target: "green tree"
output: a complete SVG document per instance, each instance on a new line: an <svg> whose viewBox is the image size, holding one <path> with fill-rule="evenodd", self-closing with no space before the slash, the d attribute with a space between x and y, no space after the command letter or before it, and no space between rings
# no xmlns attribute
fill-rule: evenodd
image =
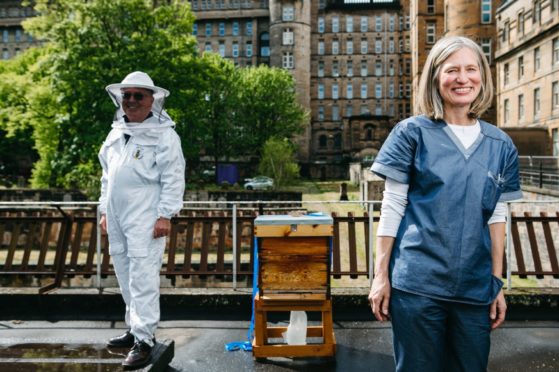
<svg viewBox="0 0 559 372"><path fill-rule="evenodd" d="M301 133L308 114L298 103L295 88L295 82L291 74L287 71L282 69L260 66L243 69L241 73L240 103L238 117L241 128L239 144L243 147L238 150L245 155L260 155L266 141L272 137L283 138L291 138L295 135Z"/></svg>
<svg viewBox="0 0 559 372"><path fill-rule="evenodd" d="M184 103L199 95L194 88L196 82L190 80L200 68L196 58L197 50L195 40L191 33L194 18L187 3L182 1L169 1L167 5L155 6L152 2L141 0L94 0L85 2L80 0L36 0L36 7L40 15L25 22L24 27L38 39L47 40L45 48L49 51L40 62L36 64L32 79L39 79L53 101L50 135L43 135L45 142L37 141L36 145L41 158L34 171L32 180L35 186L51 186L78 187L92 191L97 190L99 171L96 155L100 145L110 128L109 124L115 110L104 89L107 84L121 81L130 71L141 70L150 74L158 85L170 88L173 92L166 105L169 112L179 124L177 129L183 137L185 152L192 156L192 150L184 140L185 136L188 141L196 138L198 130L197 123L185 120L184 124L193 128L181 128L182 120L189 118L189 110L183 110ZM41 119L35 116L31 121L37 133L45 130L40 123Z"/></svg>
<svg viewBox="0 0 559 372"><path fill-rule="evenodd" d="M292 184L299 176L299 167L295 159L295 150L293 144L287 139L280 139L275 137L267 140L264 146L261 160L259 164L259 172L262 174L273 178L275 187L278 188Z"/></svg>

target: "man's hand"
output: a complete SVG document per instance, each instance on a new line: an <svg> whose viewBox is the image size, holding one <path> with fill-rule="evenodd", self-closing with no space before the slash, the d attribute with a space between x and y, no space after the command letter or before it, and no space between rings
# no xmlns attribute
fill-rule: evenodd
<svg viewBox="0 0 559 372"><path fill-rule="evenodd" d="M157 219L157 220L154 227L153 236L154 238L158 238L166 236L169 234L171 227L170 219L169 219L161 217Z"/></svg>
<svg viewBox="0 0 559 372"><path fill-rule="evenodd" d="M491 329L495 329L501 325L504 322L507 308L503 290L501 289L499 293L493 302L490 306Z"/></svg>
<svg viewBox="0 0 559 372"><path fill-rule="evenodd" d="M101 228L102 232L102 233L107 234L107 228L106 215L104 214L102 214L100 218L99 224Z"/></svg>
<svg viewBox="0 0 559 372"><path fill-rule="evenodd" d="M371 305L372 311L378 321L384 321L389 320L389 304L390 300L391 290L390 282L387 276L383 275L378 275L374 278L368 298Z"/></svg>

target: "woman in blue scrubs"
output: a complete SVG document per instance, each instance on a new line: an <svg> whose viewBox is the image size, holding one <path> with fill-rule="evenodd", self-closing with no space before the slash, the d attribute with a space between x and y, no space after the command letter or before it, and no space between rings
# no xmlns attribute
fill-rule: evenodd
<svg viewBox="0 0 559 372"><path fill-rule="evenodd" d="M429 53L419 85L418 106L422 115L411 117L397 124L382 147L371 169L386 180L378 232L375 274L369 297L373 313L379 321L392 320L396 371L483 371L487 369L491 329L498 327L505 320L506 306L501 280L505 230L506 201L522 198L519 182L517 150L509 137L501 130L479 118L492 102L493 88L489 66L480 47L470 39L462 37L447 37L438 41Z"/></svg>

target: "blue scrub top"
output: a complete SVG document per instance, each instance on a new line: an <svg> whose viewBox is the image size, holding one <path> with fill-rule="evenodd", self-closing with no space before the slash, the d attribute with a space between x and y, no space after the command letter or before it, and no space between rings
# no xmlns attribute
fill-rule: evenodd
<svg viewBox="0 0 559 372"><path fill-rule="evenodd" d="M492 275L491 241L487 222L492 215L497 202L514 200L522 197L519 180L518 153L510 137L494 126L480 120L481 134L467 150L444 121L434 121L425 116L417 116L406 119L396 125L383 145L371 169L382 178L388 177L400 182L409 184L408 203L397 234L390 261L391 284L396 289L440 299L475 304L488 304L492 302L502 286L502 281Z"/></svg>

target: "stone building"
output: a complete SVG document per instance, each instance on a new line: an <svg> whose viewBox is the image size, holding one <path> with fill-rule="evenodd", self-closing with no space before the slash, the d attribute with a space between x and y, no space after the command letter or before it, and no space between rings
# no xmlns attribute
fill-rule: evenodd
<svg viewBox="0 0 559 372"><path fill-rule="evenodd" d="M495 54L497 74L497 119L499 126L505 129L510 128L531 130L544 128L548 133L547 155L559 156L559 0L506 0L497 10L497 32L498 40ZM523 149L519 148L521 155Z"/></svg>
<svg viewBox="0 0 559 372"><path fill-rule="evenodd" d="M195 31L201 51L213 51L233 60L239 67L263 63L288 69L294 76L301 105L310 110L310 121L305 132L298 139L300 149L299 158L304 174L316 178L332 178L347 177L349 162L361 160L375 155L394 122L411 114L411 60L409 36L409 21L407 0L325 0L311 1L289 0L215 0L191 0L192 8L196 15Z"/></svg>
<svg viewBox="0 0 559 372"><path fill-rule="evenodd" d="M21 1L0 1L0 28L2 37L1 40L1 46L2 52L1 59L6 60L12 58L24 50L37 43L32 37L24 32L21 22L26 18L34 15L34 11L32 7L22 7Z"/></svg>

